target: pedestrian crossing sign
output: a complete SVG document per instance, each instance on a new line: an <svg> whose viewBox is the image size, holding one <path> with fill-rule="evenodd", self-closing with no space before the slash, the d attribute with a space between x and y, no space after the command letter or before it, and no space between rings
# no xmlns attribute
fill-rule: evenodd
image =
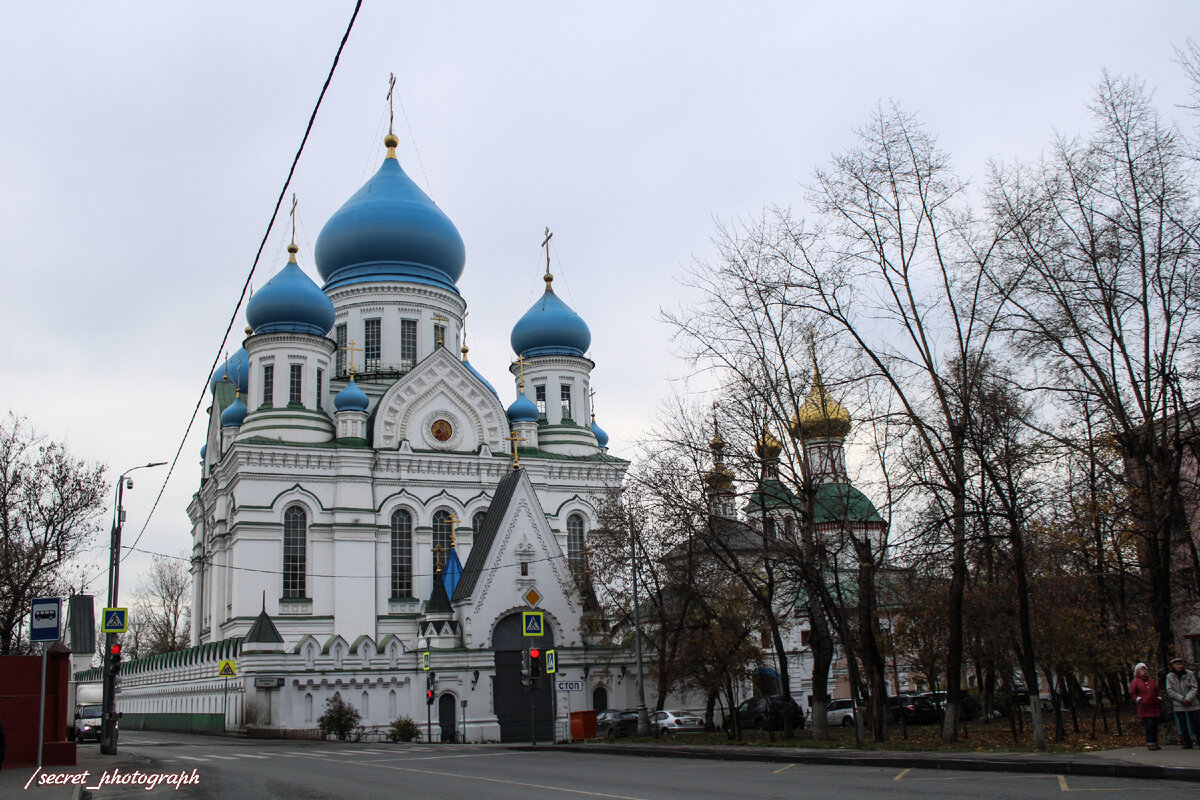
<svg viewBox="0 0 1200 800"><path fill-rule="evenodd" d="M127 608L104 608L102 611L102 632L107 633L126 633L128 620Z"/></svg>
<svg viewBox="0 0 1200 800"><path fill-rule="evenodd" d="M234 660L220 660L219 662L218 677L223 677L227 678L236 676L236 668Z"/></svg>
<svg viewBox="0 0 1200 800"><path fill-rule="evenodd" d="M545 650L545 672L547 675L556 673L556 650L552 649Z"/></svg>
<svg viewBox="0 0 1200 800"><path fill-rule="evenodd" d="M431 658L430 651L427 650L422 652L421 657L421 663L423 671L429 671L431 667Z"/></svg>
<svg viewBox="0 0 1200 800"><path fill-rule="evenodd" d="M543 612L537 611L527 611L522 613L523 635L527 637L538 636L543 636L544 624Z"/></svg>

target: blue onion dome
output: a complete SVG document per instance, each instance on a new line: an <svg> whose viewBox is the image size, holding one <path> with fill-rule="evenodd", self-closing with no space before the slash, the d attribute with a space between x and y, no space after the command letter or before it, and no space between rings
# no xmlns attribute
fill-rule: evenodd
<svg viewBox="0 0 1200 800"><path fill-rule="evenodd" d="M593 415L590 427L591 431L595 435L599 447L606 447L609 440L609 436L596 422Z"/></svg>
<svg viewBox="0 0 1200 800"><path fill-rule="evenodd" d="M207 443L201 447L200 452L200 458L202 462L206 457Z"/></svg>
<svg viewBox="0 0 1200 800"><path fill-rule="evenodd" d="M552 286L553 276L548 272L545 276L546 291L514 326L510 338L512 349L519 355L527 357L545 355L568 355L582 357L590 346L591 337L589 328L582 318L554 293Z"/></svg>
<svg viewBox="0 0 1200 800"><path fill-rule="evenodd" d="M539 416L539 412L537 406L530 400L526 394L520 393L514 403L509 406L506 413L510 422L534 422L538 420Z"/></svg>
<svg viewBox="0 0 1200 800"><path fill-rule="evenodd" d="M349 383L337 394L334 400L334 406L337 411L366 411L369 404L369 398L356 384L352 378Z"/></svg>
<svg viewBox="0 0 1200 800"><path fill-rule="evenodd" d="M464 345L461 349L463 365L494 395L498 398L498 394L495 389L467 359L467 355L469 351L468 347Z"/></svg>
<svg viewBox="0 0 1200 800"><path fill-rule="evenodd" d="M236 389L245 395L248 391L249 357L246 347L241 347L221 365L215 371L210 381L210 391L215 392L218 384L225 380L236 384Z"/></svg>
<svg viewBox="0 0 1200 800"><path fill-rule="evenodd" d="M273 277L252 297L247 306L247 320L255 333L296 332L323 336L333 327L335 315L332 301L299 267L296 261L297 246L293 243L288 246L289 260L283 269Z"/></svg>
<svg viewBox="0 0 1200 800"><path fill-rule="evenodd" d="M326 290L349 284L371 281L400 281L430 284L458 293L454 284L462 274L466 256L463 241L457 229L445 213L404 173L394 152L399 139L389 133L385 140L388 151L382 166L325 224L315 244L315 259Z"/></svg>
<svg viewBox="0 0 1200 800"><path fill-rule="evenodd" d="M237 427L242 424L247 414L247 408L239 393L235 399L222 413L220 417L220 422L222 427Z"/></svg>

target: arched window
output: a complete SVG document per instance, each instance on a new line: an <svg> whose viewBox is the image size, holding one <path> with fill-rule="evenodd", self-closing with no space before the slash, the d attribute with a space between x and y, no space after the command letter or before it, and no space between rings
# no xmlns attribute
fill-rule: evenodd
<svg viewBox="0 0 1200 800"><path fill-rule="evenodd" d="M396 598L412 597L412 517L407 510L401 509L392 513L391 521L391 597Z"/></svg>
<svg viewBox="0 0 1200 800"><path fill-rule="evenodd" d="M436 512L433 517L433 545L436 559L440 553L441 563L444 564L450 547L451 531L450 519L452 514L444 509Z"/></svg>
<svg viewBox="0 0 1200 800"><path fill-rule="evenodd" d="M283 598L289 599L306 597L306 513L301 507L293 506L286 509L284 516L283 551Z"/></svg>
<svg viewBox="0 0 1200 800"><path fill-rule="evenodd" d="M483 524L486 517L486 508L485 510L477 511L472 518L472 524L473 536L477 537L482 530Z"/></svg>
<svg viewBox="0 0 1200 800"><path fill-rule="evenodd" d="M578 514L573 514L568 517L567 524L567 554L569 563L577 572L581 572L584 566L584 524L582 516Z"/></svg>

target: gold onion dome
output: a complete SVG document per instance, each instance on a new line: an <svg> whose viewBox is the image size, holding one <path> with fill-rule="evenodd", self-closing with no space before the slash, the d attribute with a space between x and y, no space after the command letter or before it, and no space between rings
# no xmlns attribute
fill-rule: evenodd
<svg viewBox="0 0 1200 800"><path fill-rule="evenodd" d="M812 386L806 399L791 420L791 432L795 438L845 438L850 431L851 419L847 409L829 395L822 383L819 370L814 367Z"/></svg>
<svg viewBox="0 0 1200 800"><path fill-rule="evenodd" d="M774 460L778 459L782 450L782 445L765 427L760 438L756 441L755 448L755 454L761 460Z"/></svg>
<svg viewBox="0 0 1200 800"><path fill-rule="evenodd" d="M716 464L704 474L704 479L709 488L714 490L721 489L729 489L733 486L734 476L732 471L729 467L722 463Z"/></svg>

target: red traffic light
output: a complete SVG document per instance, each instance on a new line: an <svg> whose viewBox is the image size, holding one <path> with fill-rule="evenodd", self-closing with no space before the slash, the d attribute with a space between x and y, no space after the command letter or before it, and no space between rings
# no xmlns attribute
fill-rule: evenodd
<svg viewBox="0 0 1200 800"><path fill-rule="evenodd" d="M115 656L119 656L121 651L121 643L115 643L110 646L110 653Z"/></svg>
<svg viewBox="0 0 1200 800"><path fill-rule="evenodd" d="M536 659L540 657L540 650L536 648L531 648L529 652L532 659Z"/></svg>

